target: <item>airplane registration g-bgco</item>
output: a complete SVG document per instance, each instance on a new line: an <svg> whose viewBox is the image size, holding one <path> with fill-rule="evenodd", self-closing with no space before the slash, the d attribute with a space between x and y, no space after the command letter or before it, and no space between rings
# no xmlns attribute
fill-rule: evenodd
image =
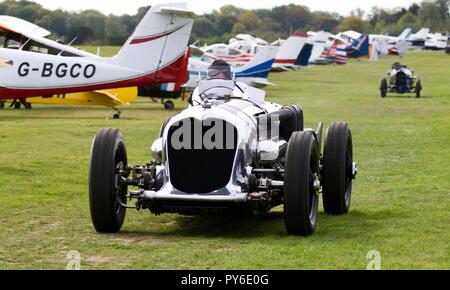
<svg viewBox="0 0 450 290"><path fill-rule="evenodd" d="M97 67L93 64L89 64L83 67L83 65L76 63L70 66L66 63L55 64L53 63L44 63L42 67L33 68L29 62L24 62L19 65L18 72L19 77L26 77L34 73L38 74L42 78L50 78L54 75L59 78L63 78L68 77L74 79L82 77L89 79L93 77L96 73Z"/></svg>
<svg viewBox="0 0 450 290"><path fill-rule="evenodd" d="M44 29L25 21L7 16L0 16L0 41L4 41L3 48L0 48L0 99L8 99L25 100L29 102L74 104L85 105L104 105L113 107L131 102L137 97L137 87L170 83L172 87L179 90L186 80L189 54L188 43L192 29L194 13L188 10L185 3L158 4L151 8L117 55L111 58L101 57L91 54L46 38L50 33Z"/></svg>

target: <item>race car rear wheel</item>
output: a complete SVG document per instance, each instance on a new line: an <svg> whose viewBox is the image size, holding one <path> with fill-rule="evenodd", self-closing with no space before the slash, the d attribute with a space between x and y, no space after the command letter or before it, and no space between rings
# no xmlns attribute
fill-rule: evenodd
<svg viewBox="0 0 450 290"><path fill-rule="evenodd" d="M127 153L123 137L118 129L106 128L108 129L101 129L97 134L93 142L90 162L89 185L89 192L91 219L96 230L101 233L115 233L119 232L124 222L126 210L121 204L126 204L126 197L128 190L127 186L116 186L116 178L118 170L127 166Z"/></svg>
<svg viewBox="0 0 450 290"><path fill-rule="evenodd" d="M415 92L416 94L416 98L420 98L421 96L422 87L421 80L418 80L416 84Z"/></svg>
<svg viewBox="0 0 450 290"><path fill-rule="evenodd" d="M286 157L284 193L284 213L286 230L289 234L305 236L313 234L316 228L317 223L318 203L318 191L319 161L320 152L318 143L312 132L294 132L289 143Z"/></svg>
<svg viewBox="0 0 450 290"><path fill-rule="evenodd" d="M388 88L387 81L385 78L381 80L380 89L382 99L383 97L384 99L387 95L387 90Z"/></svg>
<svg viewBox="0 0 450 290"><path fill-rule="evenodd" d="M353 148L351 131L346 123L333 123L329 128L327 134L327 139L325 144L323 160L323 203L325 212L335 215L341 215L349 212L351 202L352 186L352 182L354 177Z"/></svg>
<svg viewBox="0 0 450 290"><path fill-rule="evenodd" d="M287 120L281 122L280 127L280 137L287 141L289 141L293 133L296 132L303 131L304 129L304 118L303 109L298 105L289 105L282 108L291 111L292 115L292 117Z"/></svg>

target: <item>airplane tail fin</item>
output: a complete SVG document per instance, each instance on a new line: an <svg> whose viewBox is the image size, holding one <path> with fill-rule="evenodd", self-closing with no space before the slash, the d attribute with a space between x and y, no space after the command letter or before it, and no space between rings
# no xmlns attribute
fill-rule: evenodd
<svg viewBox="0 0 450 290"><path fill-rule="evenodd" d="M304 34L295 33L290 37L287 40L281 47L276 57L274 66L294 66L299 55L306 42L307 38Z"/></svg>
<svg viewBox="0 0 450 290"><path fill-rule="evenodd" d="M395 46L394 48L398 55L404 55L407 50L408 44L406 40L399 40Z"/></svg>
<svg viewBox="0 0 450 290"><path fill-rule="evenodd" d="M236 77L247 78L260 78L267 79L272 68L278 49L277 47L269 46L265 46L267 47L262 47L260 51L252 58L250 62L236 70Z"/></svg>
<svg viewBox="0 0 450 290"><path fill-rule="evenodd" d="M356 58L368 55L369 53L369 38L367 35L363 35L352 44L351 45L348 50L348 56L351 57Z"/></svg>
<svg viewBox="0 0 450 290"><path fill-rule="evenodd" d="M303 47L296 61L296 65L305 67L309 65L309 62L312 56L313 47L315 47L312 44L306 43Z"/></svg>
<svg viewBox="0 0 450 290"><path fill-rule="evenodd" d="M418 39L422 39L426 40L430 32L430 29L428 28L422 28L422 29L418 31L415 35L415 38Z"/></svg>
<svg viewBox="0 0 450 290"><path fill-rule="evenodd" d="M398 38L400 39L398 40L405 40L410 37L412 33L412 29L410 28L406 28Z"/></svg>
<svg viewBox="0 0 450 290"><path fill-rule="evenodd" d="M328 34L324 32L318 32L315 36L311 38L311 41L313 46L311 54L309 61L309 63L314 64L321 62L321 57L326 47L326 43L328 36Z"/></svg>
<svg viewBox="0 0 450 290"><path fill-rule="evenodd" d="M155 83L172 83L177 81L180 73L184 70L183 64L186 63L185 56L194 21L193 19L194 13L188 10L186 3L168 3L152 6L143 19L138 25L134 32L116 56L108 60L114 64L140 71L144 74L155 74Z"/></svg>

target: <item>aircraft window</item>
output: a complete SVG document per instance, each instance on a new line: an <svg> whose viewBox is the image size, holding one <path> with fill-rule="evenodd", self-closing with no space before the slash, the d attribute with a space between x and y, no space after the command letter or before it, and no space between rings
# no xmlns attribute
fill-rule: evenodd
<svg viewBox="0 0 450 290"><path fill-rule="evenodd" d="M40 47L39 49L39 53L48 54L48 49L43 47Z"/></svg>
<svg viewBox="0 0 450 290"><path fill-rule="evenodd" d="M239 55L242 53L238 50L234 49L230 49L229 52L229 54L233 56Z"/></svg>
<svg viewBox="0 0 450 290"><path fill-rule="evenodd" d="M21 43L12 39L8 39L10 40L7 40L6 44L6 48L15 49L19 49L21 45Z"/></svg>
<svg viewBox="0 0 450 290"><path fill-rule="evenodd" d="M38 46L32 45L28 50L32 52L47 54L48 54L48 49L44 47L40 47Z"/></svg>

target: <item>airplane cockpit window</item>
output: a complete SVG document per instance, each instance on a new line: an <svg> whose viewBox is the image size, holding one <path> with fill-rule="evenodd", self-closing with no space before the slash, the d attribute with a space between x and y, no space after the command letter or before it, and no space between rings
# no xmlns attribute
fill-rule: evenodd
<svg viewBox="0 0 450 290"><path fill-rule="evenodd" d="M242 54L241 51L234 49L230 48L229 51L229 55L234 56L236 56Z"/></svg>
<svg viewBox="0 0 450 290"><path fill-rule="evenodd" d="M49 49L44 47L34 46L36 45L31 45L28 49L28 51L39 53L45 54L49 54Z"/></svg>
<svg viewBox="0 0 450 290"><path fill-rule="evenodd" d="M6 39L6 37L4 36L0 36L0 47L5 47Z"/></svg>
<svg viewBox="0 0 450 290"><path fill-rule="evenodd" d="M21 47L21 43L17 41L12 39L8 39L6 42L5 47L11 49L19 49Z"/></svg>

